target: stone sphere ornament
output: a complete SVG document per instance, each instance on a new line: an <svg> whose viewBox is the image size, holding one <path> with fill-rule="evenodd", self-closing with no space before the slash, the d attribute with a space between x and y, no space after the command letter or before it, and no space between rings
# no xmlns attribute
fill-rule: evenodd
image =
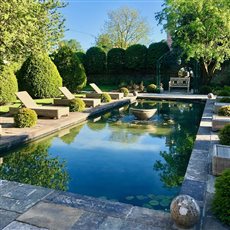
<svg viewBox="0 0 230 230"><path fill-rule="evenodd" d="M171 216L176 225L180 228L182 228L187 229L192 227L197 223L198 223L200 215L200 209L198 205L194 199L190 196L186 195L180 195L173 199L173 200L170 206L170 210Z"/></svg>
<svg viewBox="0 0 230 230"><path fill-rule="evenodd" d="M208 96L209 99L213 99L214 97L213 93L209 93Z"/></svg>

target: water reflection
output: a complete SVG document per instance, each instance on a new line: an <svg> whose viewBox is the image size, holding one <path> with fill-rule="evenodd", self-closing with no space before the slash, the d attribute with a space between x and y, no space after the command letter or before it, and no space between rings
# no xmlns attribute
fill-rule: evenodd
<svg viewBox="0 0 230 230"><path fill-rule="evenodd" d="M0 165L0 178L2 179L35 185L41 186L54 189L63 190L67 190L68 174L65 168L66 162L62 161L57 157L50 157L48 151L52 140L49 140L42 143L31 144L16 152L13 152L10 154L1 158L2 162Z"/></svg>

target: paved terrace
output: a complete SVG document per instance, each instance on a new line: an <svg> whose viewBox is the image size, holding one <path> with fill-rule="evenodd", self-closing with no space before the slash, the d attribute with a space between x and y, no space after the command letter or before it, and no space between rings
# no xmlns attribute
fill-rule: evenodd
<svg viewBox="0 0 230 230"><path fill-rule="evenodd" d="M35 186L22 184L15 182L0 180L0 229L9 230L29 229L33 230L42 229L84 229L88 230L92 229L101 230L112 229L116 230L127 229L133 230L137 229L142 230L146 230L150 229L157 230L176 229L171 220L169 213L157 211L116 202L107 201L81 195L68 193ZM197 201L202 211L202 215L201 222L193 229L218 230L224 230L229 229L216 220L210 212L210 201L214 192L213 186L214 182L214 178L210 173L210 161L211 157L210 152L214 143L218 141L217 134L211 131L211 121L213 104L213 100L207 100L200 126L182 187L181 194L187 194L193 196ZM95 114L108 109L108 103L107 106L91 110L87 114L83 113L72 113L69 118L61 118L61 120L51 120L39 119L38 127L31 129L19 129L24 131L18 134L15 129L10 127L12 124L7 117L2 118L3 130L8 137L4 140L4 135L2 139L8 148L12 146L12 142L16 140L18 143L30 141L41 137L82 121L86 120L90 113ZM121 100L124 102L109 103L109 107L120 106L128 101ZM198 95L186 95L191 99L203 99ZM170 99L177 98L184 99L184 96L170 95ZM150 95L146 98L156 98L160 95ZM202 97L206 100L206 95Z"/></svg>

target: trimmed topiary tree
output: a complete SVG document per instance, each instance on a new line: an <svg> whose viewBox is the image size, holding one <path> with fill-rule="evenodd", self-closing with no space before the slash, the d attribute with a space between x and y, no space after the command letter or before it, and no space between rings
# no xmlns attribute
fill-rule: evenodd
<svg viewBox="0 0 230 230"><path fill-rule="evenodd" d="M230 124L228 124L224 126L225 127L221 129L219 133L220 144L226 145L230 145Z"/></svg>
<svg viewBox="0 0 230 230"><path fill-rule="evenodd" d="M160 91L155 84L151 84L147 86L147 92L150 93L159 93Z"/></svg>
<svg viewBox="0 0 230 230"><path fill-rule="evenodd" d="M8 66L2 66L2 68L0 68L0 105L6 104L6 103L14 101L16 98L15 94L18 90L18 85L16 77L12 69Z"/></svg>
<svg viewBox="0 0 230 230"><path fill-rule="evenodd" d="M53 60L63 80L63 85L65 86L71 91L81 90L86 85L87 79L85 72L84 66L83 65L78 58L76 54L73 50L67 46L61 46L56 53L51 56L53 56Z"/></svg>
<svg viewBox="0 0 230 230"><path fill-rule="evenodd" d="M21 91L26 90L33 98L45 98L56 97L60 95L58 87L62 86L62 79L55 65L47 54L43 54L34 54L29 57L23 64L20 70L17 74L19 89Z"/></svg>
<svg viewBox="0 0 230 230"><path fill-rule="evenodd" d="M141 71L145 70L146 66L147 50L146 46L138 44L134 45L133 45L127 48L125 54L125 64L127 69L133 72L136 71Z"/></svg>
<svg viewBox="0 0 230 230"><path fill-rule="evenodd" d="M157 60L164 54L169 51L169 48L166 42L164 41L160 41L162 42L153 43L149 45L147 56L147 68L149 72L155 72Z"/></svg>
<svg viewBox="0 0 230 230"><path fill-rule="evenodd" d="M106 103L106 102L110 102L112 100L110 95L107 93L102 93L101 98L101 102Z"/></svg>
<svg viewBox="0 0 230 230"><path fill-rule="evenodd" d="M217 217L218 218L224 223L228 225L230 225L230 180L230 168L229 168L225 170L224 171L218 179L217 177L215 184L215 191L214 198L212 204L212 210Z"/></svg>
<svg viewBox="0 0 230 230"><path fill-rule="evenodd" d="M85 59L86 63L85 62L86 68L86 70L88 74L102 74L106 72L106 53L101 48L97 47L92 47L87 50Z"/></svg>
<svg viewBox="0 0 230 230"><path fill-rule="evenodd" d="M72 99L69 104L70 113L71 112L80 112L84 110L85 108L85 104L83 100L79 98L74 98L76 99Z"/></svg>
<svg viewBox="0 0 230 230"><path fill-rule="evenodd" d="M123 72L125 68L125 50L121 48L113 48L108 52L107 57L107 65L108 71L109 73L113 73L117 74L119 73L123 73Z"/></svg>
<svg viewBox="0 0 230 230"><path fill-rule="evenodd" d="M16 127L22 128L27 127L32 127L36 125L37 121L37 115L35 111L31 109L27 108L22 108L20 109L19 109L18 113L14 115L14 120Z"/></svg>
<svg viewBox="0 0 230 230"><path fill-rule="evenodd" d="M122 87L121 89L120 87L120 92L124 93L125 98L127 95L128 97L129 91L126 87Z"/></svg>
<svg viewBox="0 0 230 230"><path fill-rule="evenodd" d="M230 114L230 106L222 106L218 111L218 115L223 116L228 116L229 118Z"/></svg>

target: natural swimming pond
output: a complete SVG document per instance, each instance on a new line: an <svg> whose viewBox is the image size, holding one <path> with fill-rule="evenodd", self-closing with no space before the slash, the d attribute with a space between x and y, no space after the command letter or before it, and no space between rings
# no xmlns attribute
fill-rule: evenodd
<svg viewBox="0 0 230 230"><path fill-rule="evenodd" d="M56 189L66 190L71 192L123 202L155 209L168 210L171 200L178 194L188 163L204 106L204 103L192 102L150 101L140 101L136 104L129 105L102 115L76 127L61 132L55 136L47 138L39 142L30 144L8 153L0 158L0 178L24 183L33 184ZM129 111L129 107L146 108L156 108L157 112L149 121L139 121Z"/></svg>

